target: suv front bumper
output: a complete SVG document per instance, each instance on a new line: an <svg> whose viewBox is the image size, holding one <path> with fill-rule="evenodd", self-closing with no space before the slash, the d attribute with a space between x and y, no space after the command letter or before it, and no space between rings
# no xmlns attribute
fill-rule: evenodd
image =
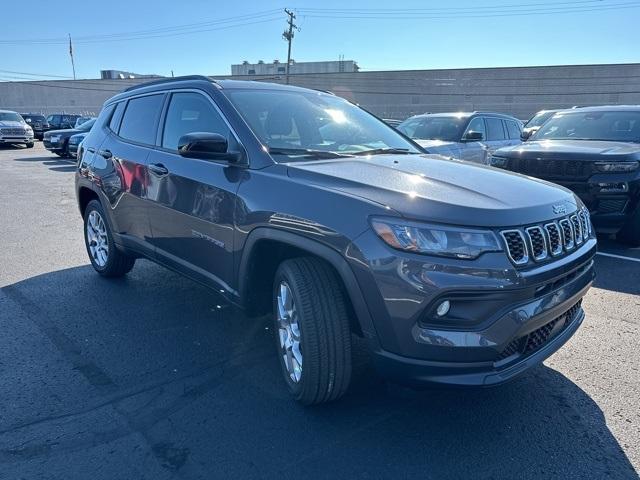
<svg viewBox="0 0 640 480"><path fill-rule="evenodd" d="M415 385L427 382L454 385L482 386L503 383L542 361L562 346L576 331L585 316L580 303L595 278L593 263L596 247L596 239L590 239L578 249L553 262L524 271L514 269L503 253L486 254L475 261L461 261L431 258L417 255L392 252L372 233L363 235L348 255L360 261L351 263L371 313L374 333L366 332L376 365L381 374L395 381ZM451 301L451 317L433 321L432 311L444 298Z"/></svg>

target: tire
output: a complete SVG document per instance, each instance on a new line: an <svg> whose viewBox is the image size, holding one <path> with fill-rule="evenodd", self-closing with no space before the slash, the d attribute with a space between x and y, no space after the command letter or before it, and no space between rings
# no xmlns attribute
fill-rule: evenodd
<svg viewBox="0 0 640 480"><path fill-rule="evenodd" d="M640 246L640 205L639 203L627 222L617 235L616 238L622 242L632 246L636 247Z"/></svg>
<svg viewBox="0 0 640 480"><path fill-rule="evenodd" d="M275 338L279 361L284 377L290 392L297 401L305 405L311 405L337 400L347 391L350 382L352 370L350 327L345 295L341 283L333 269L322 260L309 257L289 259L281 263L275 275L273 291ZM296 329L298 342L297 352L301 361L297 361L295 347L287 349L286 345L295 345ZM283 286L289 289L289 293L282 291Z"/></svg>
<svg viewBox="0 0 640 480"><path fill-rule="evenodd" d="M133 267L135 263L135 258L129 256L117 249L114 243L112 234L109 227L104 211L100 202L96 200L92 200L88 204L85 210L84 219L84 234L85 244L90 261L96 272L105 277L121 277L130 271Z"/></svg>
<svg viewBox="0 0 640 480"><path fill-rule="evenodd" d="M34 146L34 142L28 142L30 143L26 143L26 148L33 148Z"/></svg>

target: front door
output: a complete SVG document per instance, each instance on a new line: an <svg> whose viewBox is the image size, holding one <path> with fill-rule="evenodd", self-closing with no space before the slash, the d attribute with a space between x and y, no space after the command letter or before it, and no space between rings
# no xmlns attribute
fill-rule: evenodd
<svg viewBox="0 0 640 480"><path fill-rule="evenodd" d="M460 157L461 159L477 163L484 164L485 162L486 142L487 134L485 124L483 117L474 117L469 123L465 132L463 138L470 132L478 132L482 134L482 137L480 141L466 141L461 143L461 148Z"/></svg>
<svg viewBox="0 0 640 480"><path fill-rule="evenodd" d="M172 267L196 276L206 282L230 291L233 265L234 211L236 194L243 169L223 162L186 158L179 155L177 149L180 137L188 133L199 132L218 133L226 137L232 149L236 149L237 142L229 127L209 96L197 91L182 91L171 94L160 136L160 149L151 152L148 160L149 178L148 199L154 205L148 210L157 258Z"/></svg>

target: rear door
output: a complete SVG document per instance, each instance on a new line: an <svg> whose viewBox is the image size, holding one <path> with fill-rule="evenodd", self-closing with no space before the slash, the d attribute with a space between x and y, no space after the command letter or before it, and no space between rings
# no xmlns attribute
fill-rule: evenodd
<svg viewBox="0 0 640 480"><path fill-rule="evenodd" d="M521 136L522 128L520 123L513 120L503 119L504 127L508 138L504 146L509 146L516 145L522 143Z"/></svg>
<svg viewBox="0 0 640 480"><path fill-rule="evenodd" d="M486 142L487 134L484 119L482 116L478 116L471 119L462 137L464 139L468 132L474 131L482 133L482 140L473 142L468 142L466 141L461 143L461 158L464 160L471 161L477 163L484 163L485 159Z"/></svg>
<svg viewBox="0 0 640 480"><path fill-rule="evenodd" d="M489 116L485 116L485 122L487 129L487 138L484 163L486 163L489 154L491 154L498 149L507 145L508 140L507 133L501 118Z"/></svg>
<svg viewBox="0 0 640 480"><path fill-rule="evenodd" d="M187 133L200 132L219 133L227 138L231 150L238 150L237 138L212 99L205 93L198 90L185 90L172 93L165 108L163 124L158 137L159 149L150 152L148 197L152 205L149 213L154 245L158 259L172 267L198 277L202 281L229 290L233 265L234 213L236 193L245 169L222 162L186 158L179 155L177 150L179 138Z"/></svg>
<svg viewBox="0 0 640 480"><path fill-rule="evenodd" d="M95 156L94 171L101 176L102 189L109 199L112 210L113 229L120 238L120 242L130 248L149 254L153 251L150 242L151 232L149 224L147 194L149 179L147 168L147 161L150 150L155 146L158 124L165 98L165 93L154 93L131 98L119 105L110 122L110 131Z"/></svg>

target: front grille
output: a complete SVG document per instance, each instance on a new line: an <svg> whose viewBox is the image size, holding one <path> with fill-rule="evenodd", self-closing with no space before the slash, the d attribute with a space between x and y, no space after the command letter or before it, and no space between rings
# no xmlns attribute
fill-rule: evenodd
<svg viewBox="0 0 640 480"><path fill-rule="evenodd" d="M556 256L561 254L563 249L562 238L561 239L560 227L555 223L551 223L544 226L547 233L549 240L549 249L552 256Z"/></svg>
<svg viewBox="0 0 640 480"><path fill-rule="evenodd" d="M591 173L591 163L583 161L546 159L536 158L512 158L507 161L506 169L523 174L543 179L564 180L562 179L571 180L587 179Z"/></svg>
<svg viewBox="0 0 640 480"><path fill-rule="evenodd" d="M504 241L509 258L516 266L524 266L532 262L544 262L550 257L558 257L564 253L567 253L586 242L592 234L592 230L588 210L584 207L577 212L559 220L539 225L533 225L501 231L500 233Z"/></svg>
<svg viewBox="0 0 640 480"><path fill-rule="evenodd" d="M2 128L0 131L3 135L17 135L22 136L26 134L26 133L25 129L21 128Z"/></svg>
<svg viewBox="0 0 640 480"><path fill-rule="evenodd" d="M530 227L525 230L527 234L529 241L532 254L534 260L539 261L545 259L547 256L547 247L543 229L538 226Z"/></svg>
<svg viewBox="0 0 640 480"><path fill-rule="evenodd" d="M498 356L498 361L512 356L516 354L527 355L533 353L541 348L549 342L549 340L565 329L576 317L581 307L581 299L563 314L555 318L551 321L526 335L513 340L505 348Z"/></svg>
<svg viewBox="0 0 640 480"><path fill-rule="evenodd" d="M518 265L526 264L529 260L526 245L523 234L518 230L501 231L501 233L506 243L509 256L514 263Z"/></svg>
<svg viewBox="0 0 640 480"><path fill-rule="evenodd" d="M619 199L603 199L599 200L598 205L598 213L602 214L615 213L622 213L626 206L627 200L623 198Z"/></svg>

